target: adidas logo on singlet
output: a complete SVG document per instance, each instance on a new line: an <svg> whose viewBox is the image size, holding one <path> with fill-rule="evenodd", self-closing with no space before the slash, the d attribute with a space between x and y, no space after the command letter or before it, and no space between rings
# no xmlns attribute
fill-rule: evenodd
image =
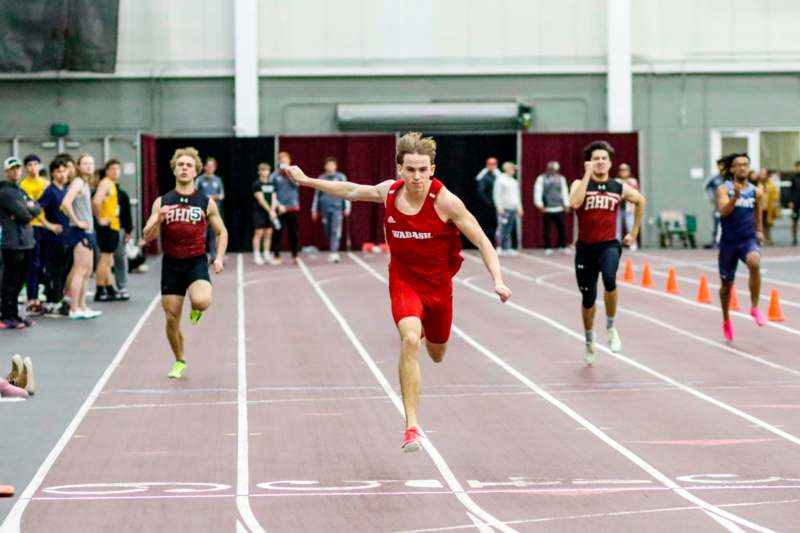
<svg viewBox="0 0 800 533"><path fill-rule="evenodd" d="M390 215L387 220L387 223L393 224L395 223L395 219Z"/></svg>

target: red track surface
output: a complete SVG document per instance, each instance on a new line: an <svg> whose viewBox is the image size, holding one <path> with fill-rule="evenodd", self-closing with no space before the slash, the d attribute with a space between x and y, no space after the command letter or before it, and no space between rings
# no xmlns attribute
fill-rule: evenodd
<svg viewBox="0 0 800 533"><path fill-rule="evenodd" d="M246 257L241 279L233 267L216 279L213 305L198 327L187 326L188 378L176 383L164 378L170 363L160 308L153 311L98 397L23 509L21 523L24 532L165 531L539 531L800 531L800 363L797 350L798 309L784 305L785 328L758 328L747 315L736 316L737 340L730 346L722 341L719 309L692 303L695 287L682 280L683 296L669 298L659 289L622 288L618 325L624 344L621 358L602 352L593 368L583 367L579 304L569 258L518 257L503 261L514 305L499 304L481 263L466 260L456 288L455 332L445 362L438 365L423 357L423 396L420 417L434 455L400 453L403 418L378 379L384 375L396 392L397 338L391 322L383 256L359 256L336 266L308 259L306 272L290 265L274 268L252 266ZM783 299L800 304L800 288L780 285ZM676 256L648 259L656 271L665 271ZM695 279L700 271L684 264L677 273ZM598 339L604 344L603 313L598 311Z"/></svg>

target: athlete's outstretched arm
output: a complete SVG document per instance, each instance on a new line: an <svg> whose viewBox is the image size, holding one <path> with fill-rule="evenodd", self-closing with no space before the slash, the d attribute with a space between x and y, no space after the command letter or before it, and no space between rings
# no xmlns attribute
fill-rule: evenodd
<svg viewBox="0 0 800 533"><path fill-rule="evenodd" d="M287 171L291 179L300 186L310 187L327 194L350 201L365 201L379 203L384 203L393 180L388 180L376 185L368 185L358 184L347 181L333 181L310 178L297 166L289 166Z"/></svg>
<svg viewBox="0 0 800 533"><path fill-rule="evenodd" d="M504 284L498 257L494 247L483 231L475 218L466 208L460 198L443 188L436 200L436 206L461 232L471 242L478 248L483 261L493 280L495 290L502 302L506 302L511 296L511 290Z"/></svg>
<svg viewBox="0 0 800 533"><path fill-rule="evenodd" d="M579 209L583 204L586 194L589 182L593 174L594 163L590 161L586 161L584 164L585 172L583 177L579 180L575 180L572 184L570 190L570 196L569 200L570 206L574 209Z"/></svg>
<svg viewBox="0 0 800 533"><path fill-rule="evenodd" d="M646 201L643 195L631 186L624 184L623 189L622 196L625 201L635 204L635 209L633 226L628 233L623 239L623 243L627 246L630 246L636 242L644 212Z"/></svg>
<svg viewBox="0 0 800 533"><path fill-rule="evenodd" d="M207 214L207 223L211 225L212 229L216 233L217 243L216 259L213 264L216 273L218 274L224 270L224 264L223 259L227 250L228 238L228 232L220 215L216 203L213 199L209 199Z"/></svg>

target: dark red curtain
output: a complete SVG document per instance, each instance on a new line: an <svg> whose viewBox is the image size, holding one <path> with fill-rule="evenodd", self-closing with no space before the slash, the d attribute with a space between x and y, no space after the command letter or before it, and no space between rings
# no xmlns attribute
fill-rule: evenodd
<svg viewBox="0 0 800 533"><path fill-rule="evenodd" d="M554 160L560 162L561 172L570 182L583 176L583 149L594 140L605 140L610 142L616 153L611 172L612 176L616 175L618 165L624 162L630 165L634 177L640 178L638 166L638 133L613 133L597 132L595 133L565 133L561 134L531 133L523 135L521 160L523 172L522 181L523 206L525 213L522 224L523 247L543 247L543 218L533 203L533 188L536 177L545 171L547 162ZM566 216L568 242L572 241L574 217L570 215Z"/></svg>
<svg viewBox="0 0 800 533"><path fill-rule="evenodd" d="M391 135L354 135L348 136L334 135L330 136L282 136L278 138L278 150L290 152L293 163L301 167L308 176L316 177L323 172L324 158L331 156L337 158L339 170L345 174L349 181L366 184L375 184L387 179L395 179L396 167L394 162L395 152L395 137ZM382 220L384 206L376 203L359 202L353 204L350 218L343 228L342 249L346 247L349 234L352 249L360 249L363 242L384 243ZM300 222L300 245L314 245L321 249L327 248L321 223L312 221L311 212L314 190L302 187L300 198L301 207Z"/></svg>
<svg viewBox="0 0 800 533"><path fill-rule="evenodd" d="M142 161L140 163L142 171L142 196L139 207L142 214L142 229L150 216L153 203L159 195L159 187L157 173L157 159L156 140L155 136L142 134L140 137ZM158 253L158 241L154 241L148 248L148 253Z"/></svg>

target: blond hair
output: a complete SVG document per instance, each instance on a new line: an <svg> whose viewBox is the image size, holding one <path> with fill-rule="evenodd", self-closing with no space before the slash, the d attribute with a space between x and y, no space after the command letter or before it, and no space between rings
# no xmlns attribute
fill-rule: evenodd
<svg viewBox="0 0 800 533"><path fill-rule="evenodd" d="M416 154L429 156L431 164L433 164L436 156L436 141L431 137L423 137L421 132L409 132L399 138L397 145L396 160L397 164L402 164L404 160L404 156L408 154Z"/></svg>
<svg viewBox="0 0 800 533"><path fill-rule="evenodd" d="M202 170L203 166L202 162L200 158L198 150L193 147L185 147L176 149L170 163L171 168L174 172L178 159L183 156L188 156L193 158L195 163L195 168L198 173Z"/></svg>

